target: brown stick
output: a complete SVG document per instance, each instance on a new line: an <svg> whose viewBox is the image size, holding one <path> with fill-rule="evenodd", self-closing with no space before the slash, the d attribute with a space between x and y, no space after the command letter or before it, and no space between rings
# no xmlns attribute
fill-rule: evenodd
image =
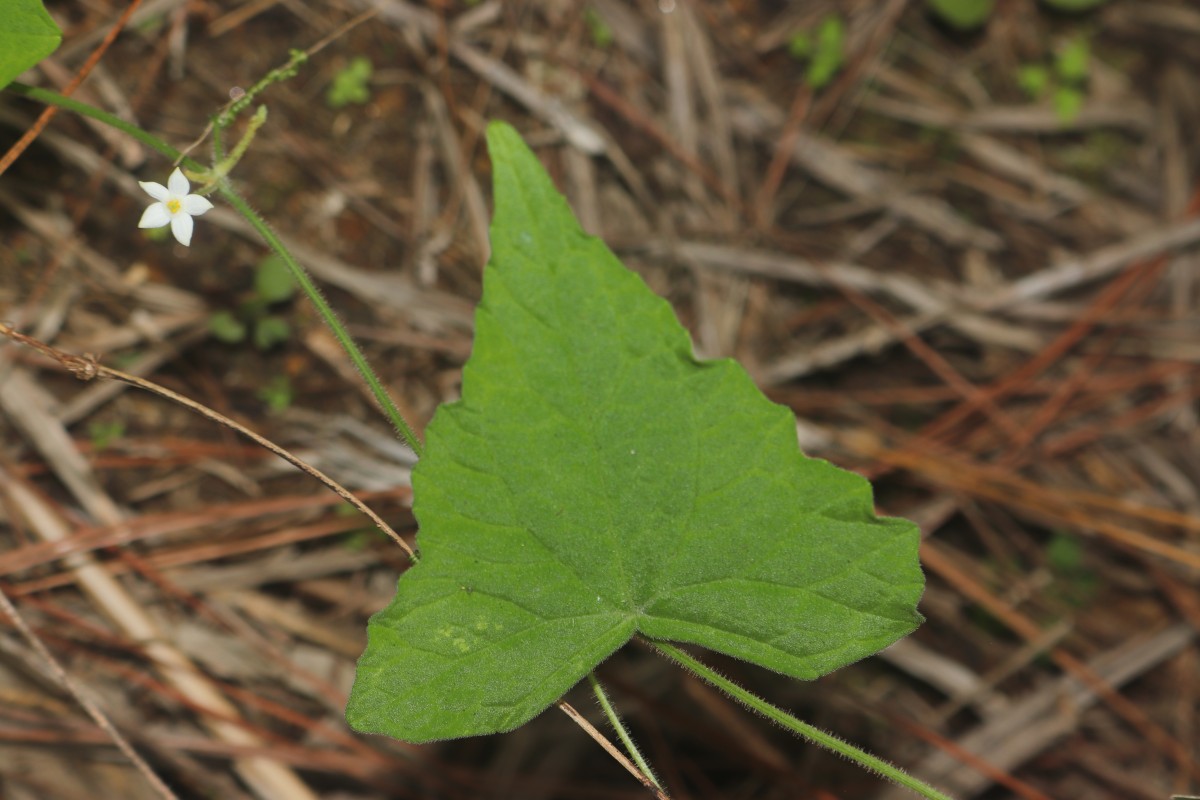
<svg viewBox="0 0 1200 800"><path fill-rule="evenodd" d="M81 357L66 352L17 331L6 324L0 322L0 334L34 349L55 361L80 380L91 380L98 377L114 379L145 390L190 409L205 417L240 433L318 480L363 513L382 531L398 543L412 559L417 557L410 545L373 510L326 474L305 462L297 456L237 422L199 403L151 381L101 365L94 355L86 354Z"/></svg>

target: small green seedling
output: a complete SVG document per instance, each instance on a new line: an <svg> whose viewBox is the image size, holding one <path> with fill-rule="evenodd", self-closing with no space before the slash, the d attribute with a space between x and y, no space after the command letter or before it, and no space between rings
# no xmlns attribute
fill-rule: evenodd
<svg viewBox="0 0 1200 800"><path fill-rule="evenodd" d="M927 8L934 17L954 28L965 32L976 30L988 22L995 8L995 0L927 0ZM1104 4L1108 0L1041 0L1042 4L1050 10L1063 13L1080 13L1092 10Z"/></svg>
<svg viewBox="0 0 1200 800"><path fill-rule="evenodd" d="M927 0L927 6L930 12L937 18L954 28L961 31L971 31L982 27L989 19L994 9L994 0Z"/></svg>
<svg viewBox="0 0 1200 800"><path fill-rule="evenodd" d="M367 57L357 56L346 66L336 74L326 93L326 101L329 107L336 110L351 104L364 104L370 101L369 82L373 73L373 64Z"/></svg>
<svg viewBox="0 0 1200 800"><path fill-rule="evenodd" d="M209 317L209 328L213 335L221 341L231 344L242 343L250 333L254 344L259 350L266 350L287 340L291 333L290 325L284 318L271 312L271 308L291 300L296 289L296 285L288 266L276 255L272 254L261 262L255 273L255 287L253 293L240 303L236 310L219 310Z"/></svg>
<svg viewBox="0 0 1200 800"><path fill-rule="evenodd" d="M276 375L257 390L256 396L266 404L269 414L280 414L290 408L294 398L294 391L290 381L286 375Z"/></svg>
<svg viewBox="0 0 1200 800"><path fill-rule="evenodd" d="M237 344L245 340L247 333L247 326L231 311L223 309L215 312L209 317L208 325L210 333L220 341L229 344Z"/></svg>
<svg viewBox="0 0 1200 800"><path fill-rule="evenodd" d="M1055 594L1067 604L1073 606L1082 606L1094 595L1099 585L1099 581L1095 573L1086 565L1084 548L1078 537L1062 532L1056 532L1047 544L1046 551L1046 563L1057 577L1057 590Z"/></svg>
<svg viewBox="0 0 1200 800"><path fill-rule="evenodd" d="M1018 69L1017 82L1022 91L1029 97L1036 100L1044 96L1051 85L1051 74L1049 69L1040 64L1025 64Z"/></svg>
<svg viewBox="0 0 1200 800"><path fill-rule="evenodd" d="M614 35L612 29L598 13L593 8L589 8L585 13L585 20L591 36L594 45L602 49L610 47L614 40Z"/></svg>
<svg viewBox="0 0 1200 800"><path fill-rule="evenodd" d="M1108 2L1108 0L1041 0L1045 5L1055 11L1067 13L1080 13L1090 11Z"/></svg>
<svg viewBox="0 0 1200 800"><path fill-rule="evenodd" d="M113 420L107 422L95 421L88 424L88 434L93 452L98 452L107 448L116 441L125 435L125 424L119 420Z"/></svg>
<svg viewBox="0 0 1200 800"><path fill-rule="evenodd" d="M1039 64L1023 65L1017 75L1018 84L1030 99L1041 99L1049 92L1057 115L1065 124L1073 121L1078 115L1086 100L1086 86L1089 74L1090 56L1090 46L1087 38L1081 35L1070 39L1058 52L1051 67Z"/></svg>
<svg viewBox="0 0 1200 800"><path fill-rule="evenodd" d="M1059 52L1055 61L1055 70L1057 75L1062 81L1074 84L1081 84L1087 80L1089 72L1090 48L1088 40L1081 35L1070 40Z"/></svg>
<svg viewBox="0 0 1200 800"><path fill-rule="evenodd" d="M789 54L797 60L807 62L806 82L811 89L818 90L828 85L845 64L845 35L844 24L839 16L831 14L825 16L818 25L815 34L805 30L799 31L790 38L788 48Z"/></svg>

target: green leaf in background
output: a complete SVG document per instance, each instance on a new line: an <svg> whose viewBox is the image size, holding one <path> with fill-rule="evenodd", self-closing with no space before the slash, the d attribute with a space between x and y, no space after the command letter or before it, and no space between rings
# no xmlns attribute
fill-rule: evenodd
<svg viewBox="0 0 1200 800"><path fill-rule="evenodd" d="M105 449L125 435L125 424L119 420L112 421L94 421L88 424L88 434L94 451L99 452Z"/></svg>
<svg viewBox="0 0 1200 800"><path fill-rule="evenodd" d="M260 350L266 350L276 345L287 341L291 335L291 329L289 323L284 319L275 315L267 315L255 321L253 338L255 346Z"/></svg>
<svg viewBox="0 0 1200 800"><path fill-rule="evenodd" d="M810 33L805 30L799 30L790 37L788 41L788 51L790 56L801 61L806 60L811 56L813 49L813 41Z"/></svg>
<svg viewBox="0 0 1200 800"><path fill-rule="evenodd" d="M239 343L245 339L247 332L246 325L231 312L227 310L220 310L210 315L208 322L210 332L219 340L228 344Z"/></svg>
<svg viewBox="0 0 1200 800"><path fill-rule="evenodd" d="M294 399L294 392L290 381L286 375L277 375L258 389L255 395L267 405L269 413L278 415L289 409Z"/></svg>
<svg viewBox="0 0 1200 800"><path fill-rule="evenodd" d="M1090 53L1090 46L1087 38L1083 36L1077 36L1066 43L1057 55L1055 61L1055 71L1062 80L1069 83L1080 84L1087 80L1089 71Z"/></svg>
<svg viewBox="0 0 1200 800"><path fill-rule="evenodd" d="M593 8L588 8L585 14L585 21L589 29L593 43L601 49L609 48L615 40L614 32L601 15Z"/></svg>
<svg viewBox="0 0 1200 800"><path fill-rule="evenodd" d="M291 298L297 289L296 283L289 267L277 254L272 253L259 264L255 273L255 291L258 297L268 304L282 302Z"/></svg>
<svg viewBox="0 0 1200 800"><path fill-rule="evenodd" d="M817 27L815 35L806 30L799 30L788 39L788 51L790 56L799 61L807 61L806 82L813 89L820 89L825 87L843 66L845 61L844 44L845 34L844 25L840 17L834 14L827 14L821 21Z"/></svg>
<svg viewBox="0 0 1200 800"><path fill-rule="evenodd" d="M373 73L372 61L363 56L358 56L335 75L332 83L326 93L326 103L333 109L339 109L350 104L366 104L370 99L369 82Z"/></svg>
<svg viewBox="0 0 1200 800"><path fill-rule="evenodd" d="M827 86L844 64L844 42L845 34L844 25L840 17L834 14L829 14L824 17L818 27L815 42L815 47L806 75L807 84L814 89L820 89Z"/></svg>
<svg viewBox="0 0 1200 800"><path fill-rule="evenodd" d="M60 30L43 6L41 0L0 0L0 88L5 87L20 74L34 66L58 48L62 37Z"/></svg>
<svg viewBox="0 0 1200 800"><path fill-rule="evenodd" d="M1048 70L1043 66L1035 64L1022 65L1018 72L1017 82L1024 93L1032 99L1038 99L1042 97L1050 86L1050 75Z"/></svg>
<svg viewBox="0 0 1200 800"><path fill-rule="evenodd" d="M927 4L931 12L951 26L962 31L969 31L981 27L990 17L994 7L994 0L927 0Z"/></svg>
<svg viewBox="0 0 1200 800"><path fill-rule="evenodd" d="M1056 115L1063 124L1073 122L1082 110L1086 99L1083 92L1072 86L1064 86L1056 88L1053 94L1053 103Z"/></svg>
<svg viewBox="0 0 1200 800"><path fill-rule="evenodd" d="M1077 13L1091 10L1105 4L1109 0L1041 0L1046 6L1060 12Z"/></svg>
<svg viewBox="0 0 1200 800"><path fill-rule="evenodd" d="M412 475L421 560L400 578L393 603L372 617L346 714L353 728L415 742L507 731L535 717L634 635L701 645L798 678L811 679L869 655L911 632L921 620L915 609L923 588L915 524L875 516L868 481L799 452L794 415L765 398L734 360L700 361L671 309L597 239L585 235L536 158L509 126L493 122L488 129L496 208L472 355L463 371L462 400L441 406L427 430L427 449Z"/></svg>

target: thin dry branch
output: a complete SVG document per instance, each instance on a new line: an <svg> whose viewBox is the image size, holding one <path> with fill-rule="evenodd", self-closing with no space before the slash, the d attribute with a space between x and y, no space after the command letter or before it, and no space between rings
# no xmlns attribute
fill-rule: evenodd
<svg viewBox="0 0 1200 800"><path fill-rule="evenodd" d="M183 406L248 438L315 478L355 507L398 544L411 558L415 558L415 553L409 544L376 513L354 495L331 478L285 449L237 422L203 405L148 380L102 365L92 356L75 356L20 333L0 322L0 334L35 349L59 363L66 370L82 380L91 380L98 377L114 379L147 391Z"/></svg>

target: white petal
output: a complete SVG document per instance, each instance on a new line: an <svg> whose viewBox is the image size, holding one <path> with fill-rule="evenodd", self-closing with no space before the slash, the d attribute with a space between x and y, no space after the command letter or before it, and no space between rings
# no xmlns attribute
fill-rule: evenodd
<svg viewBox="0 0 1200 800"><path fill-rule="evenodd" d="M165 201L168 196L168 192L167 188L156 182L139 182L139 186L148 194L156 200L160 201Z"/></svg>
<svg viewBox="0 0 1200 800"><path fill-rule="evenodd" d="M214 208L213 204L206 198L199 195L192 194L183 198L183 210L188 214L194 216L199 216Z"/></svg>
<svg viewBox="0 0 1200 800"><path fill-rule="evenodd" d="M171 222L172 216L163 203L159 202L150 205L144 212L138 224L138 228L156 228L164 226Z"/></svg>
<svg viewBox="0 0 1200 800"><path fill-rule="evenodd" d="M187 179L179 168L176 168L169 177L167 187L169 192L173 195L181 198L187 195L190 189L190 185Z"/></svg>
<svg viewBox="0 0 1200 800"><path fill-rule="evenodd" d="M171 220L171 226L172 232L178 241L185 246L190 246L193 229L193 222L192 217L187 214L175 214Z"/></svg>

